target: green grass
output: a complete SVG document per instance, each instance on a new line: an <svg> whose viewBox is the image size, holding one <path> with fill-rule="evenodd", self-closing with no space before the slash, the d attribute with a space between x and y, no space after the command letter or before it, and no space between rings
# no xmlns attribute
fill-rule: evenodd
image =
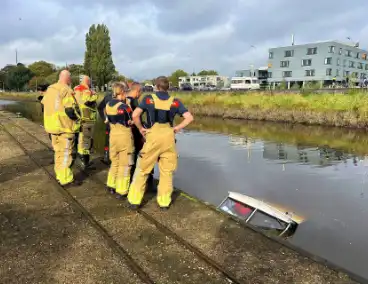
<svg viewBox="0 0 368 284"><path fill-rule="evenodd" d="M326 112L324 111L358 111L364 113L368 111L368 94L364 93L359 93L351 95L341 94L331 94L327 93L323 94L312 94L308 95L294 94L277 94L273 95L260 93L244 94L210 94L204 95L199 93L181 94L173 94L181 99L184 104L190 106L194 105L201 106L216 106L235 109L243 109L243 108L268 110L273 109L302 110Z"/></svg>

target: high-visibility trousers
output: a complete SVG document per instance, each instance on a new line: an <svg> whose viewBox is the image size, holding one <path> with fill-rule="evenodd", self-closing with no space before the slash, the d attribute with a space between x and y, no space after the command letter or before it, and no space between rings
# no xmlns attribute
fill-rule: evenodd
<svg viewBox="0 0 368 284"><path fill-rule="evenodd" d="M175 140L175 135L172 127L168 124L161 124L155 123L151 129L146 133L146 141L139 155L132 183L129 190L128 199L129 203L133 205L140 205L142 201L146 187L146 182L149 174L158 160L159 172L160 177L158 187L157 201L160 207L168 207L171 202L171 197L173 190L173 174L177 167L177 154Z"/></svg>
<svg viewBox="0 0 368 284"><path fill-rule="evenodd" d="M61 185L65 185L73 181L73 173L71 169L72 161L73 161L72 156L72 151L73 151L75 135L73 134L51 134L52 145L54 150L54 161L55 165L54 168L57 179Z"/></svg>
<svg viewBox="0 0 368 284"><path fill-rule="evenodd" d="M120 128L116 134L115 129L111 129L109 142L110 146L109 153L111 163L108 175L107 184L108 187L115 189L116 193L120 195L125 195L128 193L130 182L130 171L133 164L133 154L134 150L132 134L129 128L126 128L126 131L121 132Z"/></svg>
<svg viewBox="0 0 368 284"><path fill-rule="evenodd" d="M78 153L81 155L90 155L90 151L92 147L92 142L94 131L95 123L93 122L83 122L81 127L81 131L78 136Z"/></svg>

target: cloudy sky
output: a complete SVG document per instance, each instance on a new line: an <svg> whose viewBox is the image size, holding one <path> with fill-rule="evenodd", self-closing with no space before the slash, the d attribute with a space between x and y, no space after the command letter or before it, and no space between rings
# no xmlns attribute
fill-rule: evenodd
<svg viewBox="0 0 368 284"><path fill-rule="evenodd" d="M17 49L19 61L27 64L37 60L46 60L59 65L83 62L85 34L92 23L105 23L110 31L114 64L122 74L138 79L150 78L160 75L168 74L179 68L191 72L203 69L215 69L226 75L233 75L234 70L248 68L250 64L267 66L268 48L283 45L290 45L291 34L295 33L296 44L312 41L336 39L345 41L347 36L361 43L361 47L368 47L368 24L367 20L368 0L306 0L231 0L227 2L222 0L63 0L1 0L0 19L0 67L15 62L15 49Z"/></svg>

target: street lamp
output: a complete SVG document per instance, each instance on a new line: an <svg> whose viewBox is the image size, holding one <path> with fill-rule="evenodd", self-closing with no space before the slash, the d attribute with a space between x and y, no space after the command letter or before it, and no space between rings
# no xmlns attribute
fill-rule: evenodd
<svg viewBox="0 0 368 284"><path fill-rule="evenodd" d="M251 78L255 77L254 70L254 63L253 65L254 62L250 65L251 69ZM251 45L250 48L256 50L256 47L253 45ZM252 58L254 58L253 56Z"/></svg>

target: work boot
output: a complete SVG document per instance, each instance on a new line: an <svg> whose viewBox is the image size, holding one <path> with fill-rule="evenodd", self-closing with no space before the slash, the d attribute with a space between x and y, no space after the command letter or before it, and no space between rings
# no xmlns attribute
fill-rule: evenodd
<svg viewBox="0 0 368 284"><path fill-rule="evenodd" d="M129 202L128 208L134 211L138 210L140 206L141 205L137 205L131 204Z"/></svg>
<svg viewBox="0 0 368 284"><path fill-rule="evenodd" d="M92 162L90 162L90 155L82 155L81 158L81 162L84 170L95 170L96 168L92 166Z"/></svg>
<svg viewBox="0 0 368 284"><path fill-rule="evenodd" d="M60 184L60 181L59 183L64 189L68 189L72 187L77 187L82 185L82 181L77 180L73 180L73 181L67 184L63 185Z"/></svg>
<svg viewBox="0 0 368 284"><path fill-rule="evenodd" d="M115 194L116 192L114 188L110 187L107 186L106 188L106 192L107 191L111 194Z"/></svg>
<svg viewBox="0 0 368 284"><path fill-rule="evenodd" d="M121 200L126 198L128 194L123 195L116 193L116 199L117 199Z"/></svg>

